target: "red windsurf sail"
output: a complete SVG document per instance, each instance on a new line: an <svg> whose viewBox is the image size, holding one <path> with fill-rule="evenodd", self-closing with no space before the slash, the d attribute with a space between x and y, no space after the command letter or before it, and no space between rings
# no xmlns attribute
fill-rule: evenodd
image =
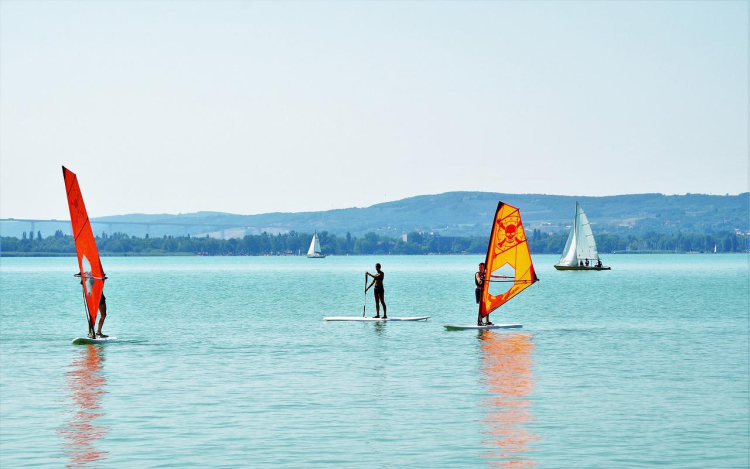
<svg viewBox="0 0 750 469"><path fill-rule="evenodd" d="M479 307L479 313L483 318L529 286L538 280L535 272L518 208L499 202L497 207L485 262L485 280Z"/></svg>
<svg viewBox="0 0 750 469"><path fill-rule="evenodd" d="M93 232L88 217L76 175L63 166L63 172L70 213L72 228L78 259L80 276L87 310L90 331L93 332L95 323L104 286L105 275L101 263Z"/></svg>

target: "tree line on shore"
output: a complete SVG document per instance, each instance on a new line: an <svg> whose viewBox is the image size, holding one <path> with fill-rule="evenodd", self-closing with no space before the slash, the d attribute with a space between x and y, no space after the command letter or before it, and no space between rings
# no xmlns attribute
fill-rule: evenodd
<svg viewBox="0 0 750 469"><path fill-rule="evenodd" d="M162 237L136 237L121 233L97 235L97 245L102 253L120 255L291 255L306 254L312 234L292 232L272 236L266 233L222 240L206 236ZM467 237L443 236L413 232L408 234L405 239L380 236L374 233L368 233L361 237L355 237L348 233L344 236L337 236L324 231L317 234L323 253L332 255L403 254L407 255L430 254L484 254L487 248L488 237L471 236ZM747 252L749 237L725 231L713 234L659 234L652 231L641 236L631 235L602 234L596 236L599 253L626 252L714 252ZM75 253L73 237L58 231L52 236L42 237L41 232L25 234L21 237L0 237L0 253L7 255L62 255ZM533 254L562 254L567 238L567 233L548 234L536 229L527 234L530 249Z"/></svg>

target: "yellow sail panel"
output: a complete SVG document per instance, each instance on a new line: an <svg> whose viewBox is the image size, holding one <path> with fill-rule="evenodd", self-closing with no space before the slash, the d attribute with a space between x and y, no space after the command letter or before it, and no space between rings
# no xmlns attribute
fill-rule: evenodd
<svg viewBox="0 0 750 469"><path fill-rule="evenodd" d="M485 262L486 272L479 312L482 317L486 316L529 286L538 280L535 272L518 208L499 202L494 221Z"/></svg>

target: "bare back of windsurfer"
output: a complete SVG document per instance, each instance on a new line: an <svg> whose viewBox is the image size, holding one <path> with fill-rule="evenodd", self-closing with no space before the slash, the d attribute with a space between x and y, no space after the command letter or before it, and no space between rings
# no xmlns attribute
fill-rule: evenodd
<svg viewBox="0 0 750 469"><path fill-rule="evenodd" d="M381 269L381 265L377 262L375 266L377 274L372 274L366 271L366 276L369 276L373 278L372 282L365 290L366 293L374 284L374 293L376 310L376 314L375 318L380 318L380 303L383 307L383 319L387 319L387 308L384 299L384 286L383 288L384 273Z"/></svg>

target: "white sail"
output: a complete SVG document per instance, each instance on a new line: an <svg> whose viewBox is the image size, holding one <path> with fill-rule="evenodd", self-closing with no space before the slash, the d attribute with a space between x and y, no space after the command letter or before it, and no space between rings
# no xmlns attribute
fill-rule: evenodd
<svg viewBox="0 0 750 469"><path fill-rule="evenodd" d="M590 264L595 263L599 260L598 252L592 231L587 216L580 205L576 202L576 213L574 223L572 227L562 256L558 264L562 266L577 266L582 261L588 260Z"/></svg>
<svg viewBox="0 0 750 469"><path fill-rule="evenodd" d="M574 222L573 226L572 226L564 249L563 254L558 263L558 265L569 266L573 266L578 265L577 255L576 254L577 236L577 232L576 223Z"/></svg>
<svg viewBox="0 0 750 469"><path fill-rule="evenodd" d="M315 233L312 239L309 249L307 253L307 256L313 256L317 253L315 251L320 252L320 247L319 243L317 239L317 234Z"/></svg>
<svg viewBox="0 0 750 469"><path fill-rule="evenodd" d="M577 245L577 254L578 260L598 261L599 257L593 233L590 226L588 219L582 208L579 204L576 204L576 223L578 228Z"/></svg>

